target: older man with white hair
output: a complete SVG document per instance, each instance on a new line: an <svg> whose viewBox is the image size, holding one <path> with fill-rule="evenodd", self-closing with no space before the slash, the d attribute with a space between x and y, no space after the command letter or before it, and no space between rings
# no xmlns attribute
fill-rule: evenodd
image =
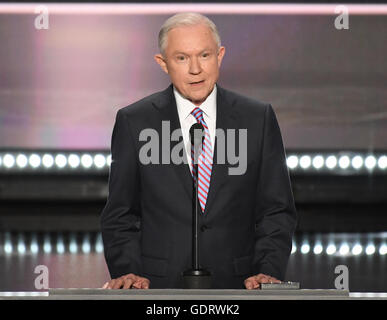
<svg viewBox="0 0 387 320"><path fill-rule="evenodd" d="M198 182L200 211L199 224L200 263L202 267L210 271L212 275L212 288L237 288L258 289L261 283L278 282L284 279L296 223L296 212L280 129L272 106L222 88L218 83L219 71L225 52L215 25L209 18L197 13L179 13L169 18L163 25L159 34L159 52L154 58L172 82L167 89L144 98L118 111L113 131L111 148L112 161L109 179L109 195L101 217L101 225L105 256L112 279L102 287L112 289L183 288L182 273L192 265L192 192L194 171L189 134L190 127L197 122L204 126L205 132L201 155L204 162L198 164ZM166 122L170 124L170 131L180 129L182 134L180 141L170 141L170 150L181 142L188 163L143 163L138 154L145 142L138 138L143 129L150 128L161 135ZM247 135L246 171L238 175L229 174L230 163L221 163L218 159L219 144L217 131L246 129Z"/></svg>

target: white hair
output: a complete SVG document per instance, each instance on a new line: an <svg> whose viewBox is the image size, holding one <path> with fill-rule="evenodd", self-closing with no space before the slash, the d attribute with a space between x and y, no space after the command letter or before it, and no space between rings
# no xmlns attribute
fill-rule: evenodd
<svg viewBox="0 0 387 320"><path fill-rule="evenodd" d="M167 44L167 36L169 31L174 28L181 26L189 26L201 24L204 24L209 27L213 35L215 41L217 45L217 49L219 50L221 43L220 37L216 26L211 20L202 14L198 13L188 12L190 13L178 13L167 19L162 26L159 33L158 38L158 46L161 53L165 56L165 51Z"/></svg>

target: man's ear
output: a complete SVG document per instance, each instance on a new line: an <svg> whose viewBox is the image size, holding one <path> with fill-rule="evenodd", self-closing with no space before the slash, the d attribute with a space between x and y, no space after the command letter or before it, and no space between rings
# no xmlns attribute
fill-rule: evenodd
<svg viewBox="0 0 387 320"><path fill-rule="evenodd" d="M218 67L222 66L221 65L221 63L225 53L225 47L221 46L218 51L218 57L217 55L218 63Z"/></svg>
<svg viewBox="0 0 387 320"><path fill-rule="evenodd" d="M159 64L163 71L168 74L168 70L167 65L164 58L162 54L156 54L154 57L155 61Z"/></svg>

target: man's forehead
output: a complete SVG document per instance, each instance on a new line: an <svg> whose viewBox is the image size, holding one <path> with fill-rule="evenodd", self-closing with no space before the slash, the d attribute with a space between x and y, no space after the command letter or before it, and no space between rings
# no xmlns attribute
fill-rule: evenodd
<svg viewBox="0 0 387 320"><path fill-rule="evenodd" d="M167 36L167 40L168 46L171 46L173 51L189 51L193 50L200 51L212 49L213 46L216 46L216 42L212 33L209 27L202 24L190 26L180 26L173 28L168 32ZM194 31L192 33L188 31L188 30Z"/></svg>
<svg viewBox="0 0 387 320"><path fill-rule="evenodd" d="M209 33L212 31L211 30L209 26L203 23L197 23L199 24L187 25L179 25L171 28L168 32L169 33L185 33L192 32Z"/></svg>
<svg viewBox="0 0 387 320"><path fill-rule="evenodd" d="M199 26L201 25L196 26L181 26L170 29L167 34L168 39L174 40L176 41L180 41L183 39L191 40L199 39L203 41L204 40L212 38L212 33L209 27L205 26Z"/></svg>

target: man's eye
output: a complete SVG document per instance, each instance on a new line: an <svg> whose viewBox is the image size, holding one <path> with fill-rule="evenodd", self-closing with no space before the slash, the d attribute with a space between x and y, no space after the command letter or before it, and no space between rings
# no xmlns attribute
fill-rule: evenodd
<svg viewBox="0 0 387 320"><path fill-rule="evenodd" d="M183 56L179 56L176 58L180 61L184 61L185 59L185 57Z"/></svg>
<svg viewBox="0 0 387 320"><path fill-rule="evenodd" d="M204 58L209 56L209 54L208 53L204 53L202 56L203 58L204 56Z"/></svg>

